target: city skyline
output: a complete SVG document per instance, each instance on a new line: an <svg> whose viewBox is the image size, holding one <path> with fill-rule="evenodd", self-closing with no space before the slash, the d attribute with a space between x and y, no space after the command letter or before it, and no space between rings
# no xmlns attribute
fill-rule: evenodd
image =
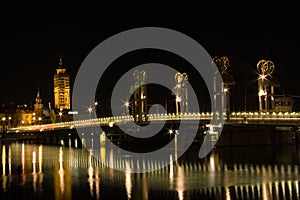
<svg viewBox="0 0 300 200"><path fill-rule="evenodd" d="M230 63L230 69L237 83L232 89L232 109L244 108L244 97L246 89L248 108L257 108L257 74L256 65L260 59L272 60L275 65L275 75L281 84L284 92L293 95L300 95L297 85L298 76L296 72L297 68L297 50L300 46L299 32L290 24L298 22L292 11L289 15L281 16L258 16L254 14L250 15L250 20L246 16L249 11L242 15L241 11L236 12L224 11L216 8L217 15L210 17L209 12L198 11L196 7L190 6L164 6L160 7L150 6L141 10L128 7L123 10L119 7L103 6L100 13L96 8L88 10L75 3L71 5L60 4L32 9L27 12L18 9L12 13L7 12L1 13L4 17L2 23L3 30L1 40L2 45L1 50L2 70L0 103L14 102L16 104L34 102L38 88L44 103L54 103L52 78L58 64L58 57L61 52L64 62L73 82L80 65L91 50L103 40L117 33L133 28L145 26L158 26L177 30L197 40L208 52L212 56L228 56ZM57 10L58 16L48 15L53 10ZM26 8L31 8L31 5L25 5ZM113 13L115 17L109 17Z"/></svg>
<svg viewBox="0 0 300 200"><path fill-rule="evenodd" d="M181 199L300 199L300 85L298 54L300 47L299 6L292 2L214 1L84 1L80 0L64 1L1 1L0 24L0 144L1 199Z"/></svg>

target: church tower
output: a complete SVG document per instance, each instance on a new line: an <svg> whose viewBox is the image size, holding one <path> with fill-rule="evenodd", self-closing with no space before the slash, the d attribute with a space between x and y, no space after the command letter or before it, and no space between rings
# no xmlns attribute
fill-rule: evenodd
<svg viewBox="0 0 300 200"><path fill-rule="evenodd" d="M43 113L43 107L42 100L40 96L40 92L38 89L37 95L35 101L34 108L34 112L36 117L42 117Z"/></svg>
<svg viewBox="0 0 300 200"><path fill-rule="evenodd" d="M60 55L59 61L59 65L57 69L56 68L56 72L54 75L54 108L57 109L70 109L70 76L66 73L66 69L63 67L62 58Z"/></svg>

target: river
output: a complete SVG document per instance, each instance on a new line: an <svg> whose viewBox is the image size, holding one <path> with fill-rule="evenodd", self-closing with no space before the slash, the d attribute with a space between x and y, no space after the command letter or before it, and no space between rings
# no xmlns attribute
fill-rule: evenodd
<svg viewBox="0 0 300 200"><path fill-rule="evenodd" d="M136 173L119 171L103 165L93 155L92 151L88 151L84 148L76 148L69 146L56 146L37 144L30 142L1 142L1 172L0 181L1 187L0 191L1 199L138 199L161 199L165 200L172 199L186 200L191 199L300 199L300 178L299 174L300 156L300 148L293 145L271 146L217 147L204 158L198 158L199 145L195 144L181 157L177 161L171 162L169 166L152 172ZM104 146L97 150L102 155L101 159L116 162L110 147ZM152 165L157 163L149 163Z"/></svg>

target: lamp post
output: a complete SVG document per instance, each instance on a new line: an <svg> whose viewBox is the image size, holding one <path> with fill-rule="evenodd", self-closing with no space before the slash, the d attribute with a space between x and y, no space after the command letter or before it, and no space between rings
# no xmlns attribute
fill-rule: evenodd
<svg viewBox="0 0 300 200"><path fill-rule="evenodd" d="M62 122L62 116L63 114L61 110L59 113L60 118L60 122Z"/></svg>
<svg viewBox="0 0 300 200"><path fill-rule="evenodd" d="M93 111L92 105L91 107L90 105L87 109L87 111L89 114L89 119L91 119L91 114Z"/></svg>
<svg viewBox="0 0 300 200"><path fill-rule="evenodd" d="M227 117L229 117L230 111L230 94L229 87L227 86L225 87L224 87L223 91L224 95L222 95L222 101L223 107L222 109L223 111L225 106L224 99L225 101L224 97L226 97L226 107L225 112Z"/></svg>
<svg viewBox="0 0 300 200"><path fill-rule="evenodd" d="M41 124L42 117L38 117L39 124Z"/></svg>
<svg viewBox="0 0 300 200"><path fill-rule="evenodd" d="M11 119L12 119L9 115L8 120L9 120L8 123L8 127L12 126L11 125Z"/></svg>
<svg viewBox="0 0 300 200"><path fill-rule="evenodd" d="M170 136L174 134L174 156L177 163L178 153L178 138L177 138L179 134L179 131L177 130L172 130L172 128L168 130L168 132Z"/></svg>
<svg viewBox="0 0 300 200"><path fill-rule="evenodd" d="M2 117L2 131L4 134L5 126L6 117Z"/></svg>
<svg viewBox="0 0 300 200"><path fill-rule="evenodd" d="M33 115L32 119L34 126L36 123L36 113L31 114Z"/></svg>
<svg viewBox="0 0 300 200"><path fill-rule="evenodd" d="M100 103L97 101L95 101L94 104L94 108L96 116L97 116L98 108L98 107Z"/></svg>

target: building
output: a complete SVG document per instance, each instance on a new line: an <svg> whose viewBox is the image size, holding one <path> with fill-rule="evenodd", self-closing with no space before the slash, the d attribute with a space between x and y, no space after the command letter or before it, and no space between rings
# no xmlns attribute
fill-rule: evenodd
<svg viewBox="0 0 300 200"><path fill-rule="evenodd" d="M66 69L63 66L62 59L60 56L59 61L59 65L54 76L54 108L57 109L61 110L64 109L70 109L70 76L66 73Z"/></svg>
<svg viewBox="0 0 300 200"><path fill-rule="evenodd" d="M35 101L36 101L34 105L34 113L35 117L37 117L38 118L43 116L43 109L42 98L40 96L40 92L38 89L37 95Z"/></svg>
<svg viewBox="0 0 300 200"><path fill-rule="evenodd" d="M277 97L275 100L275 112L287 112L291 113L293 108L293 99L291 97L285 96L287 97Z"/></svg>
<svg viewBox="0 0 300 200"><path fill-rule="evenodd" d="M33 125L37 123L37 121L35 116L34 113L33 115L34 111L31 106L27 105L28 104L24 104L22 105L18 105L14 115L12 116L12 120L11 127L17 127L22 126Z"/></svg>

